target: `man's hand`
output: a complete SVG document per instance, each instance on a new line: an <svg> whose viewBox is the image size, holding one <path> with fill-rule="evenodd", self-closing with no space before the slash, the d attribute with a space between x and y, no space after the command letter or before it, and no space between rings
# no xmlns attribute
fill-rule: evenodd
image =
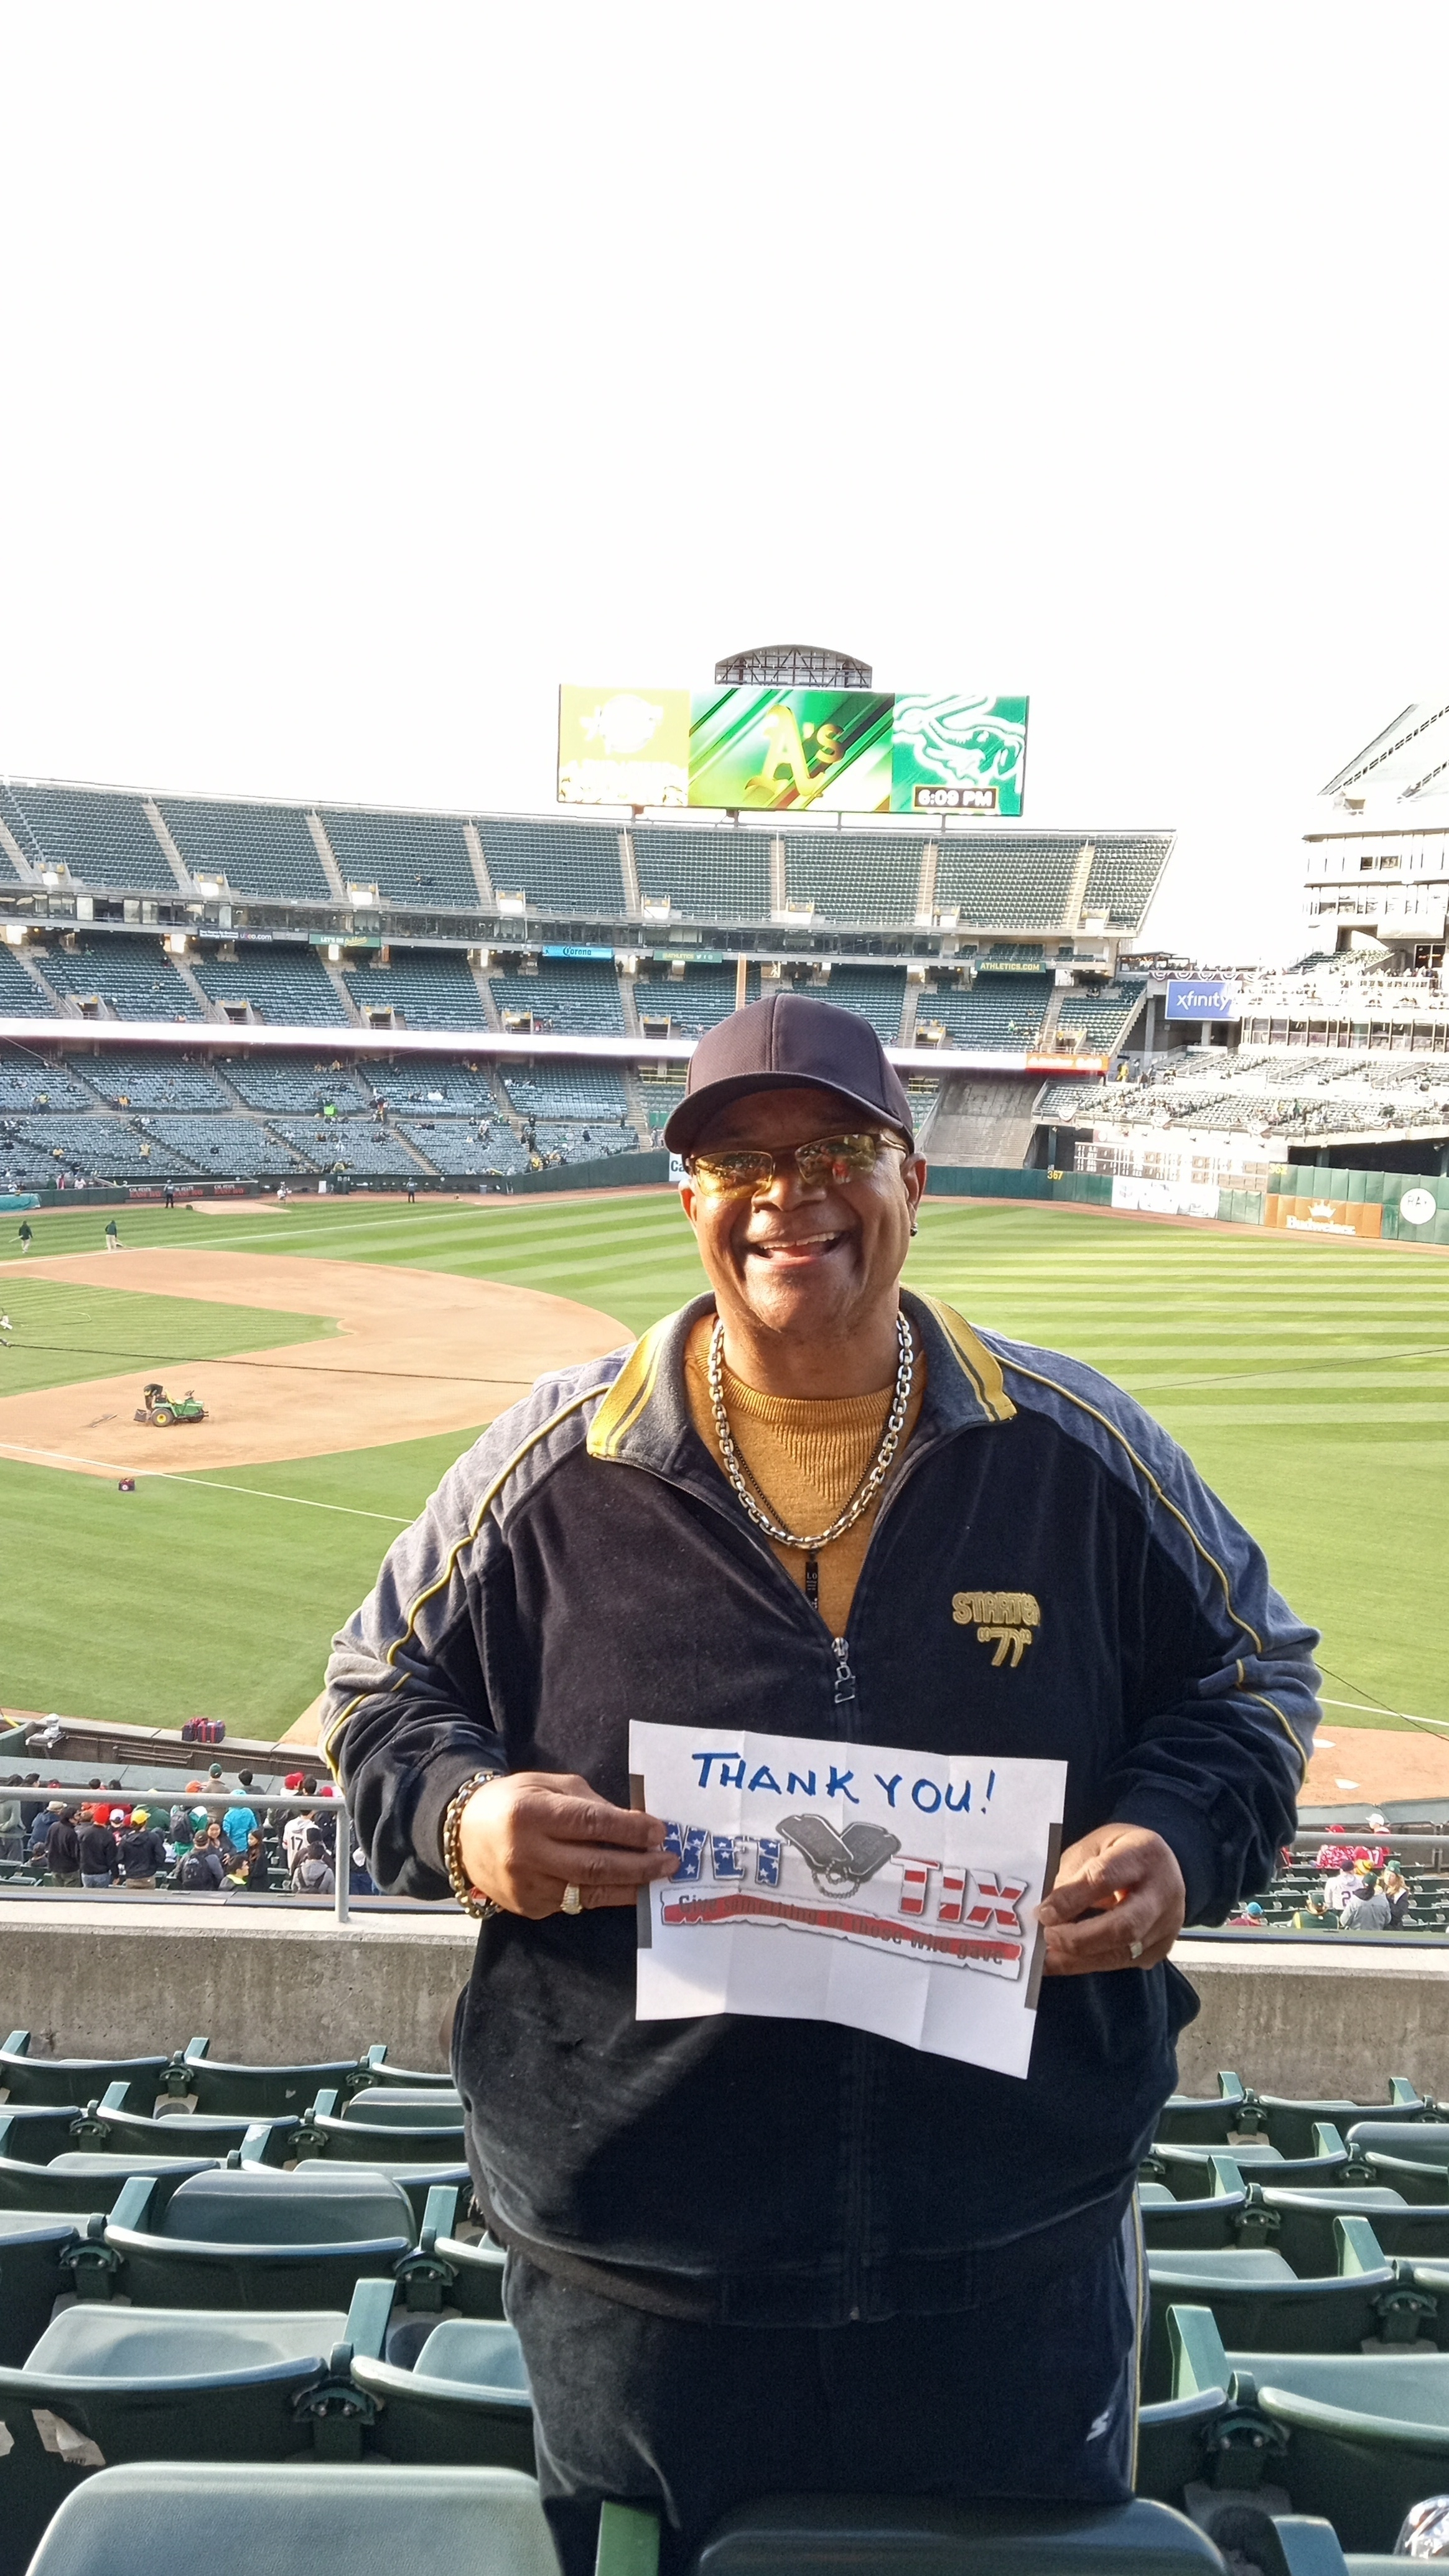
<svg viewBox="0 0 1449 2576"><path fill-rule="evenodd" d="M580 1775L528 1771L503 1775L477 1789L464 1810L459 1841L460 1858L471 1885L509 1911L535 1920L559 1912L566 1885L577 1885L584 1908L633 1905L639 1885L674 1874L678 1858L664 1850L664 1824L649 1815L608 1805Z"/></svg>
<svg viewBox="0 0 1449 2576"><path fill-rule="evenodd" d="M1185 1919L1185 1889L1181 1870L1169 1845L1153 1831L1128 1824L1107 1824L1082 1838L1062 1855L1055 1887L1036 1912L1047 1934L1045 1975L1077 1975L1129 1968L1150 1968L1166 1957Z"/></svg>

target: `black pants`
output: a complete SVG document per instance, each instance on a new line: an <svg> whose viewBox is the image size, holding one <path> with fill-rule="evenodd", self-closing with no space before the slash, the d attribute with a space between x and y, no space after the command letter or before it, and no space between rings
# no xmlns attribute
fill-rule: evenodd
<svg viewBox="0 0 1449 2576"><path fill-rule="evenodd" d="M678 2323L568 2285L517 2254L508 2258L505 2307L520 2337L534 2395L541 2492L565 2576L593 2576L600 2502L607 2499L651 2505L662 2516L663 2569L677 2571L724 2512L773 2493L881 2493L1118 2503L1131 2494L1136 2430L1139 2257L1132 2211L1119 2235L1080 2269L1022 2298L1007 2296L967 2312L816 2329Z"/></svg>

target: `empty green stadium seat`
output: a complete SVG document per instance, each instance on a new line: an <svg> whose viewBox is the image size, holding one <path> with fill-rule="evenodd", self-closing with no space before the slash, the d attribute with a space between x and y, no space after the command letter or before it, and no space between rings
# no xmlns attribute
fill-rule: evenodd
<svg viewBox="0 0 1449 2576"><path fill-rule="evenodd" d="M45 2535L30 2576L195 2576L199 2566L217 2576L261 2576L261 2570L342 2568L351 2576L557 2576L557 2564L534 2480L507 2469L310 2464L300 2477L295 2468L167 2461L100 2471L69 2495Z"/></svg>
<svg viewBox="0 0 1449 2576"><path fill-rule="evenodd" d="M1435 2106L1421 2098L1408 2078L1390 2078L1388 2103L1380 2105L1363 2105L1344 2100L1309 2101L1263 2094L1254 2097L1260 2122L1270 2143L1288 2158L1304 2158L1314 2153L1314 2129L1320 2123L1333 2123L1352 2145L1354 2126L1367 2121L1397 2129L1422 2123Z"/></svg>
<svg viewBox="0 0 1449 2576"><path fill-rule="evenodd" d="M1422 2119L1406 2123L1389 2122L1376 2115L1355 2119L1348 2131L1349 2146L1365 2157L1385 2154L1421 2165L1449 2166L1449 2121Z"/></svg>
<svg viewBox="0 0 1449 2576"><path fill-rule="evenodd" d="M1251 2139L1235 2144L1231 2155L1246 2180L1256 2179L1279 2186L1329 2181L1350 2164L1350 2151L1335 2126L1329 2123L1314 2123L1314 2151L1303 2157L1286 2157L1263 2139ZM1142 2168L1143 2179L1166 2181L1180 2196L1193 2197L1190 2180L1194 2168L1205 2172L1212 2150L1205 2146L1156 2143Z"/></svg>
<svg viewBox="0 0 1449 2576"><path fill-rule="evenodd" d="M1319 2191L1267 2188L1250 2193L1247 2223L1253 2224L1258 2211L1267 2222L1262 2241L1273 2244L1300 2273L1327 2270L1332 2260L1332 2227L1335 2217L1357 2215L1367 2218L1386 2256L1434 2261L1449 2259L1449 2197L1414 2204L1400 2192L1382 2183L1374 2185L1348 2185ZM1441 2168L1428 2168L1443 2193L1447 2179Z"/></svg>
<svg viewBox="0 0 1449 2576"><path fill-rule="evenodd" d="M141 2172L174 2184L217 2164L216 2158L185 2158L69 2151L42 2165L19 2159L5 2152L4 2124L0 2124L0 2209L50 2214L61 2211L108 2212L131 2176Z"/></svg>
<svg viewBox="0 0 1449 2576"><path fill-rule="evenodd" d="M367 2050L364 2061L368 2083L373 2086L384 2085L415 2089L435 2087L451 2092L455 2090L451 2072L438 2073L407 2068L388 2061L385 2043L375 2045Z"/></svg>
<svg viewBox="0 0 1449 2576"><path fill-rule="evenodd" d="M1287 2490L1296 2512L1326 2515L1347 2549L1390 2551L1404 2515L1414 2502L1449 2485L1449 2354L1410 2351L1367 2354L1259 2353L1225 2348L1212 2315L1205 2307L1174 2306L1168 2316L1175 2396L1184 2397L1225 2389L1230 2403L1206 2430L1204 2461L1220 2484L1248 2485L1260 2479Z"/></svg>
<svg viewBox="0 0 1449 2576"><path fill-rule="evenodd" d="M334 2091L323 2091L292 2136L291 2150L297 2158L324 2157L361 2162L438 2162L447 2156L464 2161L464 2135L460 2115L442 2127L429 2122L414 2126L400 2120L395 2122L365 2121L343 2116L340 2098Z"/></svg>
<svg viewBox="0 0 1449 2576"><path fill-rule="evenodd" d="M1218 2095L1206 2097L1170 2096L1158 2117L1156 2136L1159 2141L1175 2144L1224 2145L1240 2126L1252 2130L1251 2106L1256 2096L1249 2097L1236 2073L1220 2070Z"/></svg>
<svg viewBox="0 0 1449 2576"><path fill-rule="evenodd" d="M1149 2401L1171 2395L1172 2364L1166 2320L1169 2307L1194 2306L1211 2310L1226 2345L1260 2353L1357 2351L1368 2338L1390 2345L1414 2342L1434 2310L1434 2301L1400 2280L1381 2250L1366 2219L1352 2217L1334 2222L1335 2271L1317 2278L1299 2278L1278 2252L1259 2247L1148 2254L1152 2322L1142 2386Z"/></svg>
<svg viewBox="0 0 1449 2576"><path fill-rule="evenodd" d="M1164 2182L1143 2181L1138 2191L1145 2243L1149 2250L1191 2250L1233 2246L1241 2241L1239 2224L1248 2206L1250 2192L1236 2163L1229 2155L1211 2152L1202 2178L1208 2185L1206 2195L1181 2198ZM1195 2168L1179 2169L1178 2178L1191 2181Z"/></svg>
<svg viewBox="0 0 1449 2576"><path fill-rule="evenodd" d="M163 2090L193 2096L196 2112L208 2116L231 2116L252 2119L301 2115L325 2087L345 2093L373 2080L367 2059L291 2065L253 2065L212 2060L204 2036L191 2039L185 2051L167 2062Z"/></svg>
<svg viewBox="0 0 1449 2576"><path fill-rule="evenodd" d="M1186 2486L1203 2478L1209 2445L1227 2406L1227 2385L1200 2388L1160 2402L1148 2402L1139 2407L1134 2485L1139 2495L1176 2506L1181 2504Z"/></svg>
<svg viewBox="0 0 1449 2576"><path fill-rule="evenodd" d="M83 2297L110 2299L121 2295L142 2306L269 2308L346 2306L360 2277L392 2277L413 2246L413 2209L399 2186L365 2168L344 2166L322 2175L316 2167L289 2173L251 2166L203 2172L181 2185L153 2219L156 2184L140 2176L127 2184L107 2223L99 2222L72 2257L76 2290Z"/></svg>
<svg viewBox="0 0 1449 2576"><path fill-rule="evenodd" d="M349 2311L186 2311L81 2302L62 2311L44 2331L23 2367L0 2367L0 2414L13 2443L0 2468L0 2495L7 2461L45 2439L36 2412L68 2427L68 2438L92 2447L76 2465L95 2467L154 2457L281 2460L312 2450L320 2457L358 2457L375 2410L348 2376L353 2354L381 2349L391 2302L391 2283L366 2281L357 2286Z"/></svg>
<svg viewBox="0 0 1449 2576"><path fill-rule="evenodd" d="M456 2128L462 2124L462 2104L456 2090L439 2088L406 2088L395 2086L369 2086L352 2094L342 2105L342 2116L350 2122L378 2126L398 2125L407 2127Z"/></svg>
<svg viewBox="0 0 1449 2576"><path fill-rule="evenodd" d="M297 2117L266 2116L255 2122L243 2115L209 2117L198 2112L172 2111L159 2117L148 2117L126 2111L119 2084L89 2108L77 2141L103 2152L148 2152L167 2155L224 2157L264 2131L270 2139L265 2160L281 2164L292 2152L292 2139L299 2125Z"/></svg>
<svg viewBox="0 0 1449 2576"><path fill-rule="evenodd" d="M1213 2543L1186 2516L1141 2498L1117 2507L956 2503L940 2498L808 2495L767 2498L729 2513L712 2531L690 2565L694 2576L846 2576L1032 2576L1202 2576L1222 2576L1224 2563ZM605 2503L601 2516L597 2576L653 2576L659 2550L656 2519L639 2508Z"/></svg>
<svg viewBox="0 0 1449 2576"><path fill-rule="evenodd" d="M0 2209L0 2362L14 2365L23 2361L47 2325L56 2298L73 2287L71 2274L62 2267L61 2257L73 2247L87 2223L85 2212L45 2214Z"/></svg>
<svg viewBox="0 0 1449 2576"><path fill-rule="evenodd" d="M445 2317L427 2336L412 2368L357 2354L351 2372L358 2386L385 2405L385 2431L378 2436L389 2457L404 2462L445 2464L477 2462L532 2471L534 2459L533 2417L526 2373L516 2333L504 2322Z"/></svg>
<svg viewBox="0 0 1449 2576"><path fill-rule="evenodd" d="M83 2104L98 2099L118 2083L125 2088L127 2109L150 2112L167 2062L164 2056L109 2059L34 2057L30 2054L30 2032L19 2028L11 2032L0 2049L0 2084L6 2088L6 2109L34 2106Z"/></svg>

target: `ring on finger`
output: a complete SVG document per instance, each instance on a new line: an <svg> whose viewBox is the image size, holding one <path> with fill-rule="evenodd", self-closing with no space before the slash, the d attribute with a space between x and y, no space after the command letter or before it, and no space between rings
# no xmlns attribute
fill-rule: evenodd
<svg viewBox="0 0 1449 2576"><path fill-rule="evenodd" d="M561 1902L561 1910L567 1914L576 1915L583 1910L581 1893L577 1884L570 1882L565 1884Z"/></svg>
<svg viewBox="0 0 1449 2576"><path fill-rule="evenodd" d="M1130 1944L1129 1957L1134 1964L1141 1958L1144 1948L1144 1944L1141 1939L1136 1939Z"/></svg>

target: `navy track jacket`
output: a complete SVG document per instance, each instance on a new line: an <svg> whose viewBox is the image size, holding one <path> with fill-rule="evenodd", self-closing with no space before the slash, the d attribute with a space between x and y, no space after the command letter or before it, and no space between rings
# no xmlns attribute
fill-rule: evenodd
<svg viewBox="0 0 1449 2576"><path fill-rule="evenodd" d="M974 1331L944 1304L905 1296L928 1366L922 1415L878 1514L852 1606L848 1651L856 1697L836 1703L837 1656L825 1623L754 1531L692 1424L682 1370L685 1338L708 1297L659 1323L634 1347L542 1380L449 1473L334 1646L322 1730L381 1889L444 1898L440 1835L447 1801L479 1766L577 1771L611 1802L627 1806L629 1719L857 1741L935 1752L1065 1759L1067 1842L1113 1819L1153 1828L1179 1857L1190 1920L1213 1921L1271 1877L1312 1743L1316 1639L1270 1586L1263 1556L1161 1429L1116 1387L1069 1358ZM557 2273L666 2314L796 2325L962 2309L1088 2258L1118 2222L1175 2070L1174 2037L1197 2003L1172 1966L1044 1982L1028 2080L1001 2076L831 2024L739 2016L636 2022L634 1910L600 1908L575 1917L487 1920L453 2046L478 2191L496 2234ZM1040 1617L1018 1662L980 1641L958 1595L1030 1593Z"/></svg>

